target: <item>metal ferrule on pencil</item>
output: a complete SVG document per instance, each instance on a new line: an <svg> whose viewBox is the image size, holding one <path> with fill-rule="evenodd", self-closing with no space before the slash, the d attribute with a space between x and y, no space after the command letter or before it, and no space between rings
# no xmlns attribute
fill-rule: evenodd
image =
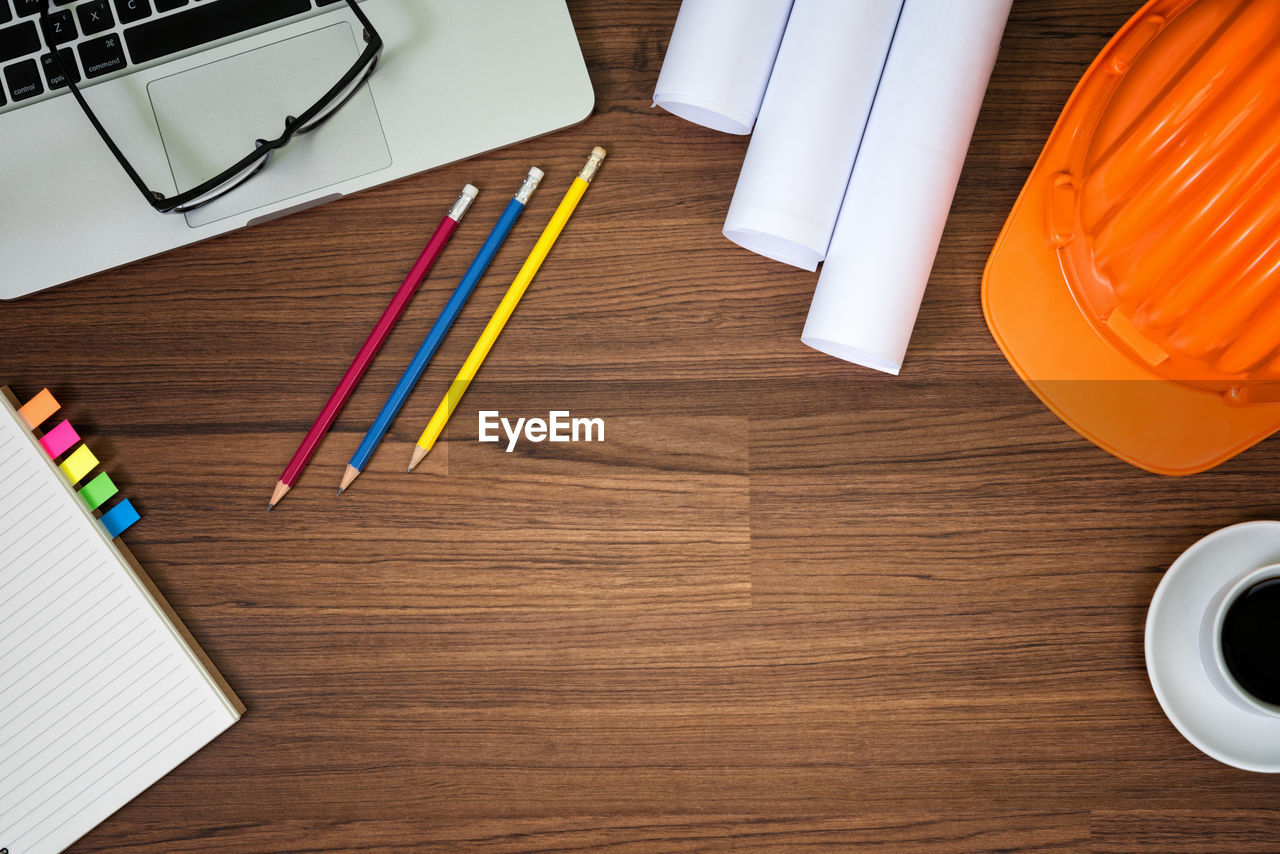
<svg viewBox="0 0 1280 854"><path fill-rule="evenodd" d="M538 167L532 167L514 197L514 199L522 204L527 204L532 194L539 184L545 173Z"/></svg>
<svg viewBox="0 0 1280 854"><path fill-rule="evenodd" d="M467 184L465 188L449 210L447 216L457 222L461 220L478 194L478 189L471 184Z"/></svg>
<svg viewBox="0 0 1280 854"><path fill-rule="evenodd" d="M578 177L585 181L590 182L594 177L606 155L605 149L597 145L592 151L588 160L580 172Z"/></svg>

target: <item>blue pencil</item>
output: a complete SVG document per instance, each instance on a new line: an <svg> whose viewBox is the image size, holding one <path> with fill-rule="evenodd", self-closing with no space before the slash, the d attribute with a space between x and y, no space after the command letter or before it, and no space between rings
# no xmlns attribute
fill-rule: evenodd
<svg viewBox="0 0 1280 854"><path fill-rule="evenodd" d="M339 495L358 477L404 404L468 299L522 212L544 173L535 166L530 171L519 189L491 231L484 244L474 259L371 426L347 466L338 491Z"/></svg>

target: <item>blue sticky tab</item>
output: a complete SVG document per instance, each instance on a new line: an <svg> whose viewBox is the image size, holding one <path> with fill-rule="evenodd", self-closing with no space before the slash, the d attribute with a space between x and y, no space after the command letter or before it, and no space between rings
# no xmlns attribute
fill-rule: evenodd
<svg viewBox="0 0 1280 854"><path fill-rule="evenodd" d="M124 499L103 515L100 520L105 527L109 536L115 538L140 519L139 514L128 499Z"/></svg>

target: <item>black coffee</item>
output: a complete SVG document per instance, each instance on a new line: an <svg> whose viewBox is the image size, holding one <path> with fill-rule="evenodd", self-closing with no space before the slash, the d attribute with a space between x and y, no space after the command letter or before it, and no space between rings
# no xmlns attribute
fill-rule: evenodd
<svg viewBox="0 0 1280 854"><path fill-rule="evenodd" d="M1224 619L1221 640L1224 657L1229 671L1242 688L1259 700L1280 706L1280 578L1271 578L1254 584L1239 595L1229 608Z"/></svg>

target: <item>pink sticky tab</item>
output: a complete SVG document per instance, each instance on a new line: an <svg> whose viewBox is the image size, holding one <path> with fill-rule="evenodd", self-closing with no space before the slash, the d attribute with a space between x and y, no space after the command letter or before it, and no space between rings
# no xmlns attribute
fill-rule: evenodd
<svg viewBox="0 0 1280 854"><path fill-rule="evenodd" d="M65 419L41 438L40 443L51 458L57 458L79 441L79 436L69 422Z"/></svg>

